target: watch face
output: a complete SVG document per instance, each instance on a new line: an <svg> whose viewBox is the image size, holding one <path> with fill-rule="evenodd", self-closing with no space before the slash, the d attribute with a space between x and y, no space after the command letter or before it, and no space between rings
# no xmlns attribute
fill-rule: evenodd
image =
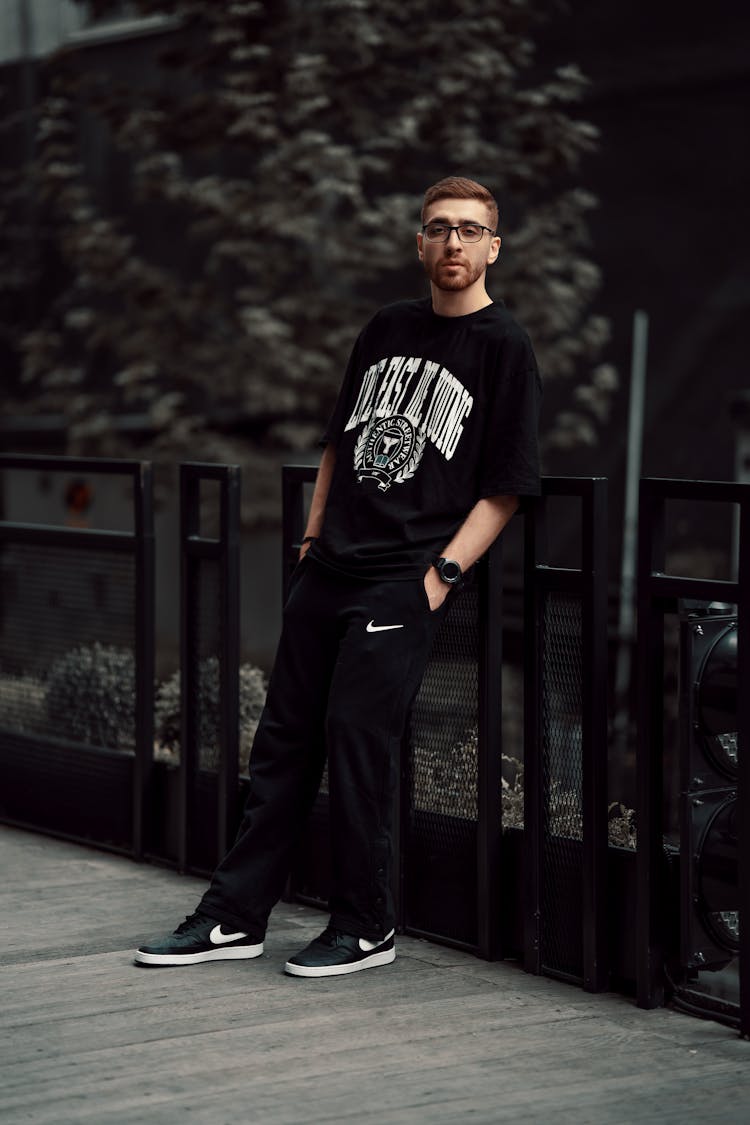
<svg viewBox="0 0 750 1125"><path fill-rule="evenodd" d="M440 573L443 580L450 584L455 584L460 580L462 572L458 563L452 560L442 560L440 567Z"/></svg>

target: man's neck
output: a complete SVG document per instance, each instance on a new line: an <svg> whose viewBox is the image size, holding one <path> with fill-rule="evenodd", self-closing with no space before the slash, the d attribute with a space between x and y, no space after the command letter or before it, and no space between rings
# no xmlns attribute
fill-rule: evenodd
<svg viewBox="0 0 750 1125"><path fill-rule="evenodd" d="M443 290L431 283L432 308L436 315L447 317L458 317L468 315L492 304L492 299L487 292L483 283L479 282L475 285L458 291Z"/></svg>

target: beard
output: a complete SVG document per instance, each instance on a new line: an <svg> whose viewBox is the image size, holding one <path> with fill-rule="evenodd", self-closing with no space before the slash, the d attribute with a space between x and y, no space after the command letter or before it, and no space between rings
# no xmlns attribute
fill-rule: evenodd
<svg viewBox="0 0 750 1125"><path fill-rule="evenodd" d="M438 288L444 291L460 291L469 287L480 278L484 271L485 264L475 265L462 259L442 257L436 261L429 263L423 259L424 269L431 282ZM458 268L448 271L447 267L452 265Z"/></svg>

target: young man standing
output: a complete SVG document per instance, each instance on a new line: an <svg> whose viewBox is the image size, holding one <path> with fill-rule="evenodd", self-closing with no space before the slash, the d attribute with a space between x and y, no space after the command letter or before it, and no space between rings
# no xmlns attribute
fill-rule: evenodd
<svg viewBox="0 0 750 1125"><path fill-rule="evenodd" d="M251 787L237 841L218 868L196 912L172 934L142 947L135 956L140 965L169 965L260 956L269 913L282 893L295 843L313 803L328 757L332 860L331 921L320 936L285 964L288 974L307 977L346 974L395 960L393 904L390 890L391 814L399 749L411 705L421 683L434 633L465 573L488 548L516 511L520 496L539 493L537 434L540 382L530 342L501 303L493 303L485 287L486 272L500 252L497 205L488 190L470 179L450 178L433 185L425 195L417 250L430 282L431 298L389 305L376 314L357 339L327 431L299 563L292 578L277 655L251 758Z"/></svg>

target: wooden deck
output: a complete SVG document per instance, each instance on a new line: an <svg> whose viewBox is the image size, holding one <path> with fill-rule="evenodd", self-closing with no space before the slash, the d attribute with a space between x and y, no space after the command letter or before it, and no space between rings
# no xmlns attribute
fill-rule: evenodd
<svg viewBox="0 0 750 1125"><path fill-rule="evenodd" d="M188 1122L218 1125L349 1122L394 1123L520 1122L589 1123L744 1123L750 1121L750 1045L722 1026L665 1010L643 1013L630 1000L610 994L591 996L572 986L529 976L511 963L489 964L439 946L400 937L396 964L342 979L307 981L284 976L282 962L321 928L322 914L299 906L281 906L275 913L262 959L164 970L135 969L131 950L145 937L170 929L192 908L203 885L200 880L0 826L3 940L0 961L0 1122L115 1125Z"/></svg>

